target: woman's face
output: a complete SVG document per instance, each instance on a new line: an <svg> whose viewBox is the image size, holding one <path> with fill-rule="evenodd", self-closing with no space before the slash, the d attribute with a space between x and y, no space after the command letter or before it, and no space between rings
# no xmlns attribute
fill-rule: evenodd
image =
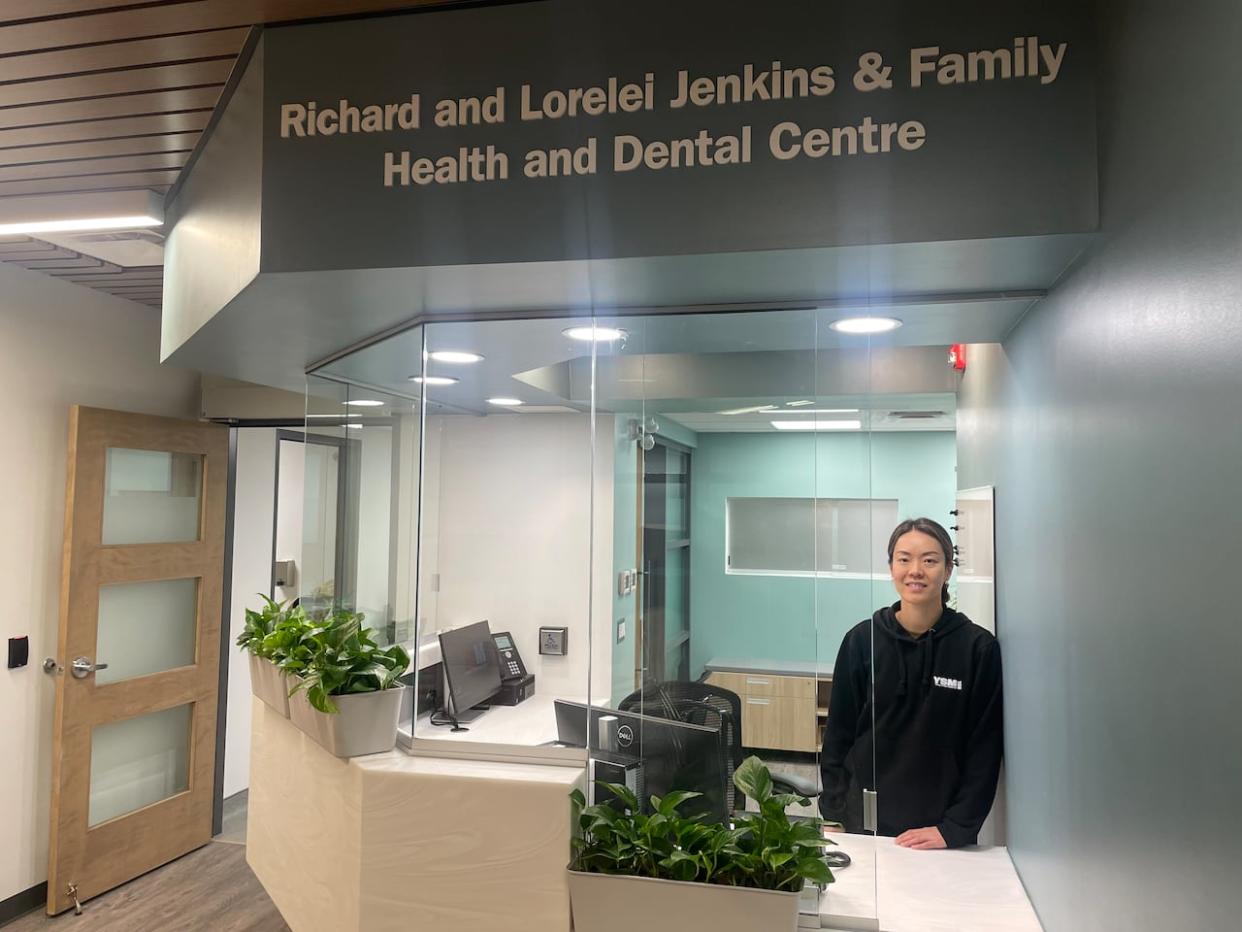
<svg viewBox="0 0 1242 932"><path fill-rule="evenodd" d="M951 568L947 564L939 543L934 537L920 531L910 531L898 538L894 548L890 569L892 580L901 600L907 604L916 605L929 603L940 604L942 587L951 573Z"/></svg>

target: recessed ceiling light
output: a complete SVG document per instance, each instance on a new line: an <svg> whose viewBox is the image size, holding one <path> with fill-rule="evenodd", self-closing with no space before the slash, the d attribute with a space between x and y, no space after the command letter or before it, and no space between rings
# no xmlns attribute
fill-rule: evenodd
<svg viewBox="0 0 1242 932"><path fill-rule="evenodd" d="M457 378L441 376L418 376L410 376L409 381L432 386L445 386L455 384L461 381Z"/></svg>
<svg viewBox="0 0 1242 932"><path fill-rule="evenodd" d="M504 397L495 397L487 399L488 404L506 407L515 407L524 404L520 399Z"/></svg>
<svg viewBox="0 0 1242 932"><path fill-rule="evenodd" d="M344 426L350 429L363 429L364 425L355 423L349 423Z"/></svg>
<svg viewBox="0 0 1242 932"><path fill-rule="evenodd" d="M379 407L384 405L384 402L380 400L370 399L357 399L346 401L343 404L350 406L365 407Z"/></svg>
<svg viewBox="0 0 1242 932"><path fill-rule="evenodd" d="M856 430L861 429L861 420L816 420L814 421L771 421L772 426L778 430L811 431L844 430Z"/></svg>
<svg viewBox="0 0 1242 932"><path fill-rule="evenodd" d="M717 412L718 414L731 416L745 414L774 411L778 410L778 406L773 404L766 404L768 405L745 407Z"/></svg>
<svg viewBox="0 0 1242 932"><path fill-rule="evenodd" d="M897 318L861 316L834 321L829 324L830 328L841 333L854 334L875 334L887 332L894 330L901 326L903 322Z"/></svg>
<svg viewBox="0 0 1242 932"><path fill-rule="evenodd" d="M623 339L628 335L625 330L614 328L594 326L581 326L566 329L562 331L564 335L572 339L587 342L609 342Z"/></svg>
<svg viewBox="0 0 1242 932"><path fill-rule="evenodd" d="M470 364L480 362L485 358L481 355L473 352L452 350L437 350L425 354L426 358L442 363L455 364Z"/></svg>
<svg viewBox="0 0 1242 932"><path fill-rule="evenodd" d="M800 407L814 404L812 400L799 400L797 401L791 401L785 403L787 407Z"/></svg>

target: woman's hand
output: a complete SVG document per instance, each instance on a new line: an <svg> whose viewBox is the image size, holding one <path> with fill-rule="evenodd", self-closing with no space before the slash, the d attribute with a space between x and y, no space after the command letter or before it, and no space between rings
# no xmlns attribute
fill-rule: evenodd
<svg viewBox="0 0 1242 932"><path fill-rule="evenodd" d="M895 843L899 846L920 850L945 849L947 845L942 835L935 826L907 830L895 838Z"/></svg>

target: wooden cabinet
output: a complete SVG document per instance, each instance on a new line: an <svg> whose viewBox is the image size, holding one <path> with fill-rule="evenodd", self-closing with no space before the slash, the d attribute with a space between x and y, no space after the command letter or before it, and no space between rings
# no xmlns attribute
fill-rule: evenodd
<svg viewBox="0 0 1242 932"><path fill-rule="evenodd" d="M706 681L737 693L742 700L742 744L747 747L806 752L819 750L819 731L817 720L816 678L812 676L792 676L721 671L710 673Z"/></svg>

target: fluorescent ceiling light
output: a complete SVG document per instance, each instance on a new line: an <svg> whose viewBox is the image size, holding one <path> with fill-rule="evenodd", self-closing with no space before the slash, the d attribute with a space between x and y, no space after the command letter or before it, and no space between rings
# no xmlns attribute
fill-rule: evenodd
<svg viewBox="0 0 1242 932"><path fill-rule="evenodd" d="M356 399L343 402L344 405L362 407L380 407L384 405L383 401L372 399Z"/></svg>
<svg viewBox="0 0 1242 932"><path fill-rule="evenodd" d="M623 339L629 334L624 330L615 328L592 326L581 326L566 329L562 331L564 335L572 339L587 342L609 342Z"/></svg>
<svg viewBox="0 0 1242 932"><path fill-rule="evenodd" d="M716 412L721 415L729 415L727 416L773 411L778 410L778 406L773 404L767 404L767 405L747 407Z"/></svg>
<svg viewBox="0 0 1242 932"><path fill-rule="evenodd" d="M896 318L860 316L838 320L829 324L830 328L841 333L852 334L876 334L892 331L902 326L902 321Z"/></svg>
<svg viewBox="0 0 1242 932"><path fill-rule="evenodd" d="M452 377L438 376L411 376L408 380L416 383L434 386L445 386L458 383L460 379Z"/></svg>
<svg viewBox="0 0 1242 932"><path fill-rule="evenodd" d="M364 425L356 423L349 423L344 426L350 429L363 429Z"/></svg>
<svg viewBox="0 0 1242 932"><path fill-rule="evenodd" d="M831 430L857 430L861 428L861 420L853 420L775 421L771 421L772 426L778 430L812 431Z"/></svg>
<svg viewBox="0 0 1242 932"><path fill-rule="evenodd" d="M426 358L442 363L455 364L470 364L480 362L485 358L481 355L473 352L450 350L437 350L425 354Z"/></svg>
<svg viewBox="0 0 1242 932"><path fill-rule="evenodd" d="M159 226L164 222L161 197L150 190L110 192L89 192L70 195L50 195L4 198L0 203L0 235L132 229Z"/></svg>
<svg viewBox="0 0 1242 932"><path fill-rule="evenodd" d="M812 400L799 400L785 403L787 407L800 407L814 404Z"/></svg>
<svg viewBox="0 0 1242 932"><path fill-rule="evenodd" d="M524 404L521 400L513 398L503 397L496 397L487 399L488 404L506 407L515 407Z"/></svg>
<svg viewBox="0 0 1242 932"><path fill-rule="evenodd" d="M828 414L855 414L859 413L859 409L830 409L804 408L794 411L781 412L782 414L789 415Z"/></svg>

